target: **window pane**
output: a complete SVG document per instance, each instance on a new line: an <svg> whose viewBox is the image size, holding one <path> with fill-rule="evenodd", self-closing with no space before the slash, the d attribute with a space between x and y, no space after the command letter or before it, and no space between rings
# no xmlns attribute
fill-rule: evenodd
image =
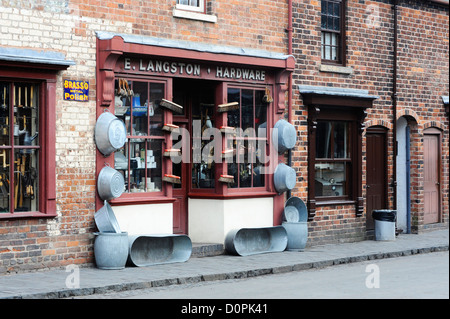
<svg viewBox="0 0 450 319"><path fill-rule="evenodd" d="M330 162L326 163L315 163L315 196L341 196L348 195L346 189L346 177L347 163L337 163Z"/></svg>
<svg viewBox="0 0 450 319"><path fill-rule="evenodd" d="M333 20L333 30L338 31L340 31L340 18L338 17L334 17Z"/></svg>
<svg viewBox="0 0 450 319"><path fill-rule="evenodd" d="M327 29L327 17L324 15L322 15L321 18L321 28L323 29Z"/></svg>
<svg viewBox="0 0 450 319"><path fill-rule="evenodd" d="M267 107L268 107L267 103L263 103L263 98L265 94L265 91L260 90L262 91L255 91L255 129L258 136L259 137L264 137L267 135L261 136L258 131L258 130L261 125L261 128L266 128L267 116Z"/></svg>
<svg viewBox="0 0 450 319"><path fill-rule="evenodd" d="M132 127L131 136L147 136L148 134L147 106L145 103L148 99L148 82L139 82L135 81L131 83L134 94L131 98L132 108L132 112L129 113L132 114Z"/></svg>
<svg viewBox="0 0 450 319"><path fill-rule="evenodd" d="M163 136L164 132L162 130L164 123L164 108L159 106L159 103L164 96L164 92L165 86L161 83L150 83L150 103L146 102L145 107L148 103L148 112L149 116L150 130L149 135L154 136Z"/></svg>
<svg viewBox="0 0 450 319"><path fill-rule="evenodd" d="M2 167L3 169L1 170L0 179L0 213L8 213L12 211L10 208L10 195L9 191L10 187L10 183L7 182L11 180L9 167L10 165L10 150L2 149L0 152Z"/></svg>
<svg viewBox="0 0 450 319"><path fill-rule="evenodd" d="M327 27L325 28L332 30L333 30L333 24L334 18L332 16L328 16L327 19Z"/></svg>
<svg viewBox="0 0 450 319"><path fill-rule="evenodd" d="M348 139L348 123L344 122L335 122L334 125L334 158L348 158L349 156L348 151L348 147L347 143Z"/></svg>
<svg viewBox="0 0 450 319"><path fill-rule="evenodd" d="M332 126L331 122L318 122L316 133L316 158L331 158L331 151L330 153L331 145L331 130Z"/></svg>
<svg viewBox="0 0 450 319"><path fill-rule="evenodd" d="M340 15L340 3L334 3L333 6L333 15L337 17L341 16Z"/></svg>
<svg viewBox="0 0 450 319"><path fill-rule="evenodd" d="M242 122L242 130L244 131L249 128L253 128L253 113L254 99L253 90L242 90L242 103L241 110Z"/></svg>
<svg viewBox="0 0 450 319"><path fill-rule="evenodd" d="M321 4L321 12L322 14L326 14L327 13L327 9L328 3L327 1L322 1Z"/></svg>
<svg viewBox="0 0 450 319"><path fill-rule="evenodd" d="M227 115L228 121L228 126L238 128L241 126L240 123L240 111L241 110L237 109L236 110L228 111L228 117ZM231 88L229 89L228 90L228 103L236 102L240 103L240 89L235 89Z"/></svg>
<svg viewBox="0 0 450 319"><path fill-rule="evenodd" d="M337 48L333 46L332 48L331 46L331 58L329 59L333 60L337 60Z"/></svg>
<svg viewBox="0 0 450 319"><path fill-rule="evenodd" d="M1 96L0 103L1 104L0 111L1 126L0 137L0 145L10 145L10 130L11 132L10 125L11 121L10 116L10 106L11 94L10 96L11 87L9 83L4 83L0 82L0 98ZM6 168L5 166L4 164L4 168Z"/></svg>
<svg viewBox="0 0 450 319"><path fill-rule="evenodd" d="M40 150L38 134L39 130L39 114L40 110L39 99L39 85L23 82L0 82L0 200L0 213L39 211L39 154ZM12 168L13 175L9 174Z"/></svg>
<svg viewBox="0 0 450 319"><path fill-rule="evenodd" d="M145 181L145 188L147 192L157 192L162 191L162 156L163 152L162 147L162 140L158 140L149 140L147 143L147 149L145 154L141 149L141 164L145 164L144 163L142 155L146 156L146 162L147 172L146 181L141 179L141 183Z"/></svg>
<svg viewBox="0 0 450 319"><path fill-rule="evenodd" d="M215 167L214 162L206 162L202 159L201 163L194 163L192 166L192 188L215 188L215 173L214 175Z"/></svg>

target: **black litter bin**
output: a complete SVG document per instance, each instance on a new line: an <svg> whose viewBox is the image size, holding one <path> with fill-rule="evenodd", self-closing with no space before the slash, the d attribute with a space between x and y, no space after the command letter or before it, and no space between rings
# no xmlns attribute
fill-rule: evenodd
<svg viewBox="0 0 450 319"><path fill-rule="evenodd" d="M375 222L375 240L380 241L388 241L395 240L395 230L396 214L396 210L388 210L375 210L372 212L372 216Z"/></svg>

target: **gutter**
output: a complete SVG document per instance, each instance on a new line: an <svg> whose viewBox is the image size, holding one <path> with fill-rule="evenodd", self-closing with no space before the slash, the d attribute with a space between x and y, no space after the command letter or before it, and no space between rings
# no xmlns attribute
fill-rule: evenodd
<svg viewBox="0 0 450 319"><path fill-rule="evenodd" d="M293 33L292 22L293 15L292 10L293 5L292 0L288 0L288 26L287 30L288 36L288 55L292 55L293 51L292 37ZM293 81L292 76L292 72L291 72L288 79L288 122L292 124L292 90L293 86L292 83ZM291 167L292 165L292 151L290 148L288 151L288 166ZM291 190L287 190L287 199L291 198Z"/></svg>
<svg viewBox="0 0 450 319"><path fill-rule="evenodd" d="M393 206L395 211L397 208L397 172L396 174L397 162L398 149L397 138L397 102L398 100L397 83L398 52L398 0L394 0L394 4L393 8L394 12L394 31L393 29L394 37L393 50L394 54L393 61L393 92L392 96L393 128L393 143L394 147L393 158L393 181L392 185L393 189Z"/></svg>

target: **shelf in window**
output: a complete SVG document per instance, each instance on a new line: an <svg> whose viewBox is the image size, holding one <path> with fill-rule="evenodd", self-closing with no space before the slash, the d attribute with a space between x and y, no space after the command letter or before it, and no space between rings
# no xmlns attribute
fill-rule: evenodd
<svg viewBox="0 0 450 319"><path fill-rule="evenodd" d="M162 128L163 131L170 132L177 132L178 134L179 130L179 126L172 124L165 123Z"/></svg>
<svg viewBox="0 0 450 319"><path fill-rule="evenodd" d="M232 102L230 103L222 104L218 105L217 110L217 112L227 112L233 110L239 109L239 102Z"/></svg>
<svg viewBox="0 0 450 319"><path fill-rule="evenodd" d="M234 183L234 176L230 175L220 175L219 180L220 182L227 183Z"/></svg>
<svg viewBox="0 0 450 319"><path fill-rule="evenodd" d="M236 129L234 127L226 126L221 126L220 129L221 132L227 134L231 134L229 133L236 135Z"/></svg>
<svg viewBox="0 0 450 319"><path fill-rule="evenodd" d="M165 149L164 154L163 152L163 156L167 157L176 156L181 156L181 150L179 149Z"/></svg>
<svg viewBox="0 0 450 319"><path fill-rule="evenodd" d="M183 108L182 106L175 103L171 101L169 101L165 99L161 99L161 101L159 104L159 105L168 109L176 113L181 114L183 113Z"/></svg>
<svg viewBox="0 0 450 319"><path fill-rule="evenodd" d="M161 179L165 182L171 183L174 184L181 184L181 177L175 175L165 174L164 173L164 177Z"/></svg>

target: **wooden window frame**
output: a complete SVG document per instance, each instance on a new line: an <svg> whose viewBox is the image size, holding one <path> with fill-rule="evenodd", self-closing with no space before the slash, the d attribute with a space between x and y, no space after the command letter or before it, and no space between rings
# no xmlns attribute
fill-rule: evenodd
<svg viewBox="0 0 450 319"><path fill-rule="evenodd" d="M23 218L48 218L57 216L56 209L56 139L55 135L56 125L56 84L57 72L61 70L67 69L68 65L58 65L36 64L7 61L3 66L3 61L0 61L1 70L0 75L0 81L23 82L31 82L39 85L39 105L40 109L39 122L39 143L40 147L39 158L39 181L37 187L39 186L38 211L0 213L0 219Z"/></svg>
<svg viewBox="0 0 450 319"><path fill-rule="evenodd" d="M345 33L346 25L346 0L322 0L321 3L327 2L332 3L340 3L341 8L340 9L340 29L339 31L328 29L323 29L321 23L321 36L326 33L331 33L338 34L339 36L337 51L338 59L335 60L325 59L322 58L322 52L324 45L321 37L321 56L322 60L321 60L323 64L329 64L333 65L346 66L346 31ZM322 12L321 14L321 20L322 18Z"/></svg>
<svg viewBox="0 0 450 319"><path fill-rule="evenodd" d="M364 97L359 97L331 95L320 93L302 93L304 104L308 106L308 200L307 204L308 210L308 219L313 220L315 215L317 206L342 205L354 205L356 217L362 217L364 210L364 200L362 196L362 134L364 130L364 120L367 115L366 109L372 107L372 102L375 97L370 96ZM352 157L352 176L351 197L341 199L333 198L321 200L315 197L315 173L316 147L316 132L318 120L339 120L352 122L352 134L353 134L351 151Z"/></svg>
<svg viewBox="0 0 450 319"><path fill-rule="evenodd" d="M269 182L268 175L270 174L264 174L264 186L257 187L253 186L253 177L251 182L252 186L248 187L240 187L240 181L234 181L239 185L236 187L232 187L227 184L228 192L231 193L244 192L248 193L255 192L259 193L268 191L268 186ZM242 90L263 91L268 87L266 86L249 85L227 84L227 94L229 89L239 89L240 91L241 101L242 99ZM266 147L264 151L267 155L267 147L271 142L269 136L269 129L266 129L266 135L264 138L258 137L251 138L249 137L243 137L235 136L235 139L240 140L243 142L253 140L257 143L262 140L265 141ZM268 123L270 117L273 112L273 108L272 103L268 103L266 113L266 123ZM255 104L253 104L253 125L255 125ZM242 106L240 100L240 121L242 124ZM263 166L267 168L267 163ZM227 167L228 170L228 163L226 163ZM273 91L273 89L270 90Z"/></svg>
<svg viewBox="0 0 450 319"><path fill-rule="evenodd" d="M190 11L201 13L206 13L206 0L198 0L199 4L199 6L195 6L188 4L189 5L179 3L179 0L177 0L176 7L176 9Z"/></svg>

